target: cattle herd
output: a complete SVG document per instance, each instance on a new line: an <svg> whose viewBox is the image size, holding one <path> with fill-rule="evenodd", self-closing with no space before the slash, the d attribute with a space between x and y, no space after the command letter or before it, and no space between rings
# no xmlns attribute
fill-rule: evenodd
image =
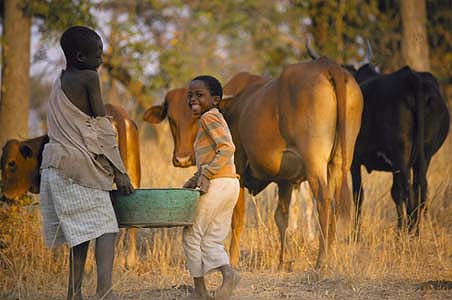
<svg viewBox="0 0 452 300"><path fill-rule="evenodd" d="M361 179L361 164L370 172L374 170L391 172L393 177L391 192L398 213L398 227L416 233L426 201L428 186L426 176L432 157L442 145L448 134L450 119L448 108L434 76L427 72L417 72L406 66L392 73L380 74L372 64L365 64L358 69L340 65L325 57L318 57L310 52L313 60L286 66L278 77L268 78L244 72L236 74L224 86L224 97L220 105L236 145L235 162L242 189L232 219L231 264L237 265L239 257L239 240L244 224L245 206L244 201L245 189L255 195L262 191L270 182L278 184L278 203L274 217L279 230L281 243L280 264L284 263L285 234L288 224L288 212L293 188L305 180L310 184L317 205L320 228L317 267L323 265L335 236L337 216L349 217L353 198L355 207L355 233L359 228L359 218L364 195ZM28 191L35 193L39 191L39 166L43 146L48 140L47 135L25 141L9 140L3 148L1 160L3 191L4 197L14 198ZM156 124L168 118L174 143L173 160L174 167L186 167L194 165L193 144L198 126L186 103L187 89L179 88L168 92L162 104L152 106L144 112L144 120ZM121 155L135 187L140 187L140 166L137 127L121 108L108 106L117 130ZM348 189L347 176L351 170L353 192ZM134 239L131 239L132 250L130 255L134 256Z"/></svg>

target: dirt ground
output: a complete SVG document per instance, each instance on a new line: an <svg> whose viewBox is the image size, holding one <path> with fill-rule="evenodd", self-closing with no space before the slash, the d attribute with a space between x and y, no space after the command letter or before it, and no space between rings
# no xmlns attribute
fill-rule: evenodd
<svg viewBox="0 0 452 300"><path fill-rule="evenodd" d="M242 273L242 278L231 300L259 300L302 299L307 300L330 299L356 300L360 299L379 300L383 299L412 300L441 300L452 299L452 282L448 281L413 282L407 281L394 281L378 282L368 281L352 282L345 279L317 278L318 274L266 273ZM171 285L161 288L154 286L162 279L154 275L145 275L124 280L115 289L122 300L149 300L153 299L164 300L180 300L191 291L191 285L187 284ZM31 298L40 299L65 300L64 288L60 286L56 286L54 291L46 291ZM22 295L0 295L1 300L29 299ZM94 287L87 287L84 292L86 300L93 300Z"/></svg>
<svg viewBox="0 0 452 300"><path fill-rule="evenodd" d="M398 282L394 281L382 282L363 281L359 282L351 282L345 279L320 279L316 274L266 273L242 273L242 278L231 300L304 299L308 300L321 299L345 299L349 300L360 299L378 300L385 299L452 299L451 282ZM123 299L163 299L174 300L183 299L191 287L187 285L181 285L159 289L150 289L146 287L147 280L143 279L143 284L141 288L129 286L129 290L118 291Z"/></svg>

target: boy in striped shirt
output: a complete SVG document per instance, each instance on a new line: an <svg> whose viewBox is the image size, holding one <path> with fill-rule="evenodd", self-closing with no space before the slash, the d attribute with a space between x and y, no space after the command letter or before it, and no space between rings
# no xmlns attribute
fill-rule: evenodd
<svg viewBox="0 0 452 300"><path fill-rule="evenodd" d="M201 193L193 226L185 227L183 235L184 248L187 260L187 266L194 279L195 290L189 299L211 299L207 290L204 279L205 274L213 270L220 270L223 277L223 283L215 295L215 299L220 300L229 299L239 279L238 273L230 267L229 259L223 243L229 232L233 210L238 198L240 186L234 163L234 155L235 147L227 124L217 107L222 97L222 87L218 80L211 76L202 75L195 78L190 82L188 96L188 105L195 116L199 118L199 127L194 146L197 171L183 186L187 188L198 188Z"/></svg>

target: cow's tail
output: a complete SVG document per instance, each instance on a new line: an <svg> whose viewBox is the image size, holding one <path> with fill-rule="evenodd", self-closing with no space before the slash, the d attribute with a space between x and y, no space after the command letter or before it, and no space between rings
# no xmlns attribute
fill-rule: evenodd
<svg viewBox="0 0 452 300"><path fill-rule="evenodd" d="M337 129L338 135L336 138L340 145L340 149L336 149L335 151L341 151L341 169L340 176L335 180L339 181L335 184L340 188L338 196L336 192L335 202L337 209L338 215L349 220L351 215L351 211L352 203L351 194L348 183L348 177L349 167L352 163L348 161L347 145L350 143L347 139L347 106L346 97L347 99L346 90L346 73L340 66L333 62L330 66L329 70L336 93L337 103Z"/></svg>
<svg viewBox="0 0 452 300"><path fill-rule="evenodd" d="M415 113L414 115L416 123L415 138L414 146L415 148L415 161L414 163L420 180L425 179L427 166L426 165L426 160L424 144L425 128L425 121L424 117L425 113L425 107L426 103L424 94L422 78L417 74L411 71L411 75L416 79L412 81L415 83ZM418 207L419 209L419 203L420 199L414 199L415 203L412 202L413 208ZM418 180L415 181L419 184L416 186L412 186L416 189L420 189L418 195L421 195L420 187L421 182ZM412 213L418 213L416 210Z"/></svg>
<svg viewBox="0 0 452 300"><path fill-rule="evenodd" d="M415 135L416 143L416 150L418 154L417 157L417 161L419 162L419 166L421 174L425 173L426 166L425 159L424 139L425 131L425 122L424 117L425 111L424 109L426 104L422 86L422 80L417 74L413 74L419 79L417 86L416 93L416 111L415 115L416 119L416 137Z"/></svg>

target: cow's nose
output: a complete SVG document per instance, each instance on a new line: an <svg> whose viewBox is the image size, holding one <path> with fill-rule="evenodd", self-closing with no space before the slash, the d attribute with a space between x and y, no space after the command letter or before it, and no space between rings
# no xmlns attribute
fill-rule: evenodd
<svg viewBox="0 0 452 300"><path fill-rule="evenodd" d="M187 155L183 156L174 156L173 162L174 166L179 167L188 167L192 165L193 165L193 160L191 155Z"/></svg>

